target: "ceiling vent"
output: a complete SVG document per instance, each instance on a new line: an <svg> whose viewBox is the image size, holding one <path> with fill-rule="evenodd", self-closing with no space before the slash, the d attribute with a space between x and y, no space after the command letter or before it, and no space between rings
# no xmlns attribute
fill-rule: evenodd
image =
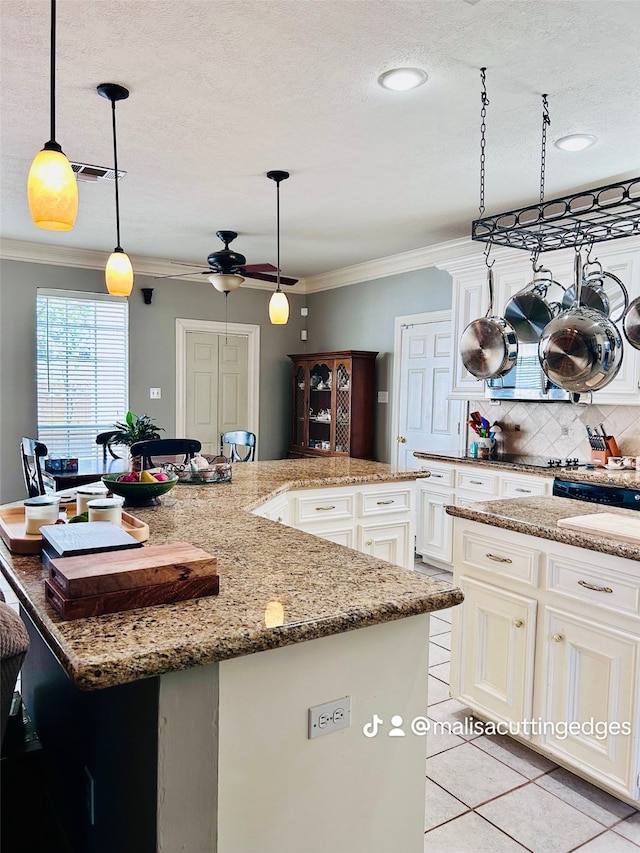
<svg viewBox="0 0 640 853"><path fill-rule="evenodd" d="M114 181L116 173L113 168L74 162L72 160L71 165L72 169L75 174L78 181L93 182L100 180ZM126 171L122 170L118 170L118 179L122 179L126 175Z"/></svg>

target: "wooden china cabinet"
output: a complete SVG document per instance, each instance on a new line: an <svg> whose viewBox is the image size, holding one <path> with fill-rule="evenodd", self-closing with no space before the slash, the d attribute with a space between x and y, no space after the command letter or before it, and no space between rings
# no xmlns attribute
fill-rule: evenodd
<svg viewBox="0 0 640 853"><path fill-rule="evenodd" d="M290 458L332 456L342 455L370 459L373 453L375 389L375 360L378 353L367 351L337 351L333 352L294 354L289 355L293 363L292 393L293 397L293 418L291 443L288 454Z"/></svg>

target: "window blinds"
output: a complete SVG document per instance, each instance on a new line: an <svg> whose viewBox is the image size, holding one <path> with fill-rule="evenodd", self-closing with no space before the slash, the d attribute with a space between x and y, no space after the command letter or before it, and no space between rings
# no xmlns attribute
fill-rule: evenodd
<svg viewBox="0 0 640 853"><path fill-rule="evenodd" d="M38 438L47 445L50 455L88 457L96 454L95 438L98 433L112 428L114 421L124 420L128 407L128 300L93 294L38 290L37 297L37 392Z"/></svg>

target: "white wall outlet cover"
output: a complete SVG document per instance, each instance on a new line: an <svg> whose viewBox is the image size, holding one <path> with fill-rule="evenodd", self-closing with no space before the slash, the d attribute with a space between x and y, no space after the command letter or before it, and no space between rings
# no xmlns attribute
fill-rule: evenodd
<svg viewBox="0 0 640 853"><path fill-rule="evenodd" d="M307 317L308 315L308 307L301 307L300 312L302 317Z"/></svg>
<svg viewBox="0 0 640 853"><path fill-rule="evenodd" d="M308 738L311 739L343 729L350 726L350 695L309 709L308 714Z"/></svg>
<svg viewBox="0 0 640 853"><path fill-rule="evenodd" d="M161 399L161 388L150 388L150 399Z"/></svg>
<svg viewBox="0 0 640 853"><path fill-rule="evenodd" d="M378 391L378 393L377 398L379 403L388 403L389 401L389 392L387 391Z"/></svg>
<svg viewBox="0 0 640 853"><path fill-rule="evenodd" d="M308 337L308 335L307 330L301 330L300 335L301 340L303 341L307 341Z"/></svg>

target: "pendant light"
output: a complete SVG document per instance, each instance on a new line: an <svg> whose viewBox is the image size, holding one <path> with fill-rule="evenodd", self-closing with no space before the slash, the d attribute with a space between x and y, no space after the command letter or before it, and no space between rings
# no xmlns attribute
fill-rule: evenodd
<svg viewBox="0 0 640 853"><path fill-rule="evenodd" d="M267 171L267 177L276 182L277 190L277 256L276 289L271 297L269 305L269 316L271 324L286 324L289 317L289 305L287 297L282 291L280 285L280 207L279 198L280 182L289 178L289 172L278 170Z"/></svg>
<svg viewBox="0 0 640 853"><path fill-rule="evenodd" d="M107 290L111 295L128 297L132 292L134 275L131 261L120 245L120 231L118 174L116 120L115 107L116 101L123 100L129 97L129 90L117 84L107 83L97 87L98 94L111 101L112 112L113 147L114 151L115 193L117 245L107 262L105 270L105 278Z"/></svg>
<svg viewBox="0 0 640 853"><path fill-rule="evenodd" d="M60 231L71 230L75 223L78 207L78 190L76 178L68 159L55 139L55 85L56 33L56 0L51 0L50 76L50 115L51 137L34 159L29 172L27 190L29 207L34 224L38 227L49 230Z"/></svg>

